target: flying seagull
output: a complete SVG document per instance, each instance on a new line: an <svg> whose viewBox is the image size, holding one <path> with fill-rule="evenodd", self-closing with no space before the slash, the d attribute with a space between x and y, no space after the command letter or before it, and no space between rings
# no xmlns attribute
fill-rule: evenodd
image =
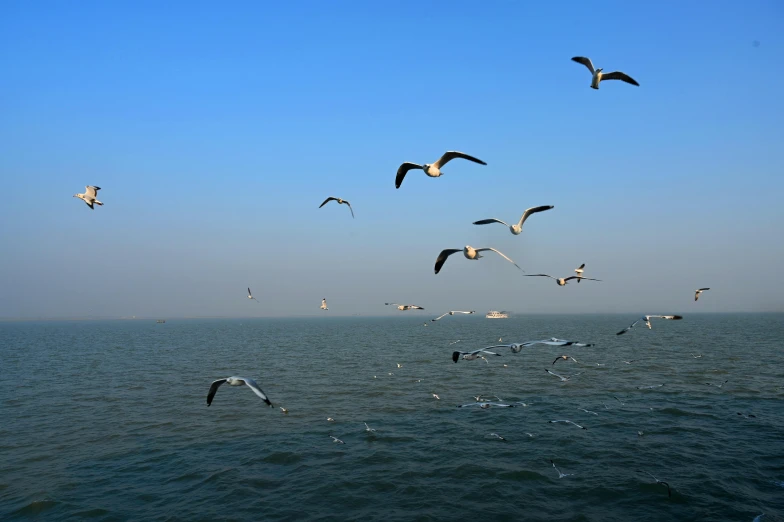
<svg viewBox="0 0 784 522"><path fill-rule="evenodd" d="M322 299L322 302L320 306L320 309L325 310L329 310L328 306L327 305L326 298Z"/></svg>
<svg viewBox="0 0 784 522"><path fill-rule="evenodd" d="M552 423L566 423L571 424L581 429L587 430L587 428L578 424L575 423L569 420L552 420L547 422Z"/></svg>
<svg viewBox="0 0 784 522"><path fill-rule="evenodd" d="M719 384L707 383L707 382L705 383L706 385L715 386L719 388L722 388L724 384L726 384L728 381L728 379L723 382L724 383Z"/></svg>
<svg viewBox="0 0 784 522"><path fill-rule="evenodd" d="M660 480L650 473L646 471L641 470L637 470L638 472L645 473L652 477L657 484L660 484L666 487L668 491L668 498L671 497L671 492L670 487L668 483Z"/></svg>
<svg viewBox="0 0 784 522"><path fill-rule="evenodd" d="M600 82L604 80L621 80L632 85L639 86L639 83L624 73L619 71L604 73L602 68L594 69L593 65L590 59L586 57L573 57L572 61L585 65L588 68L592 75L591 88L598 90Z"/></svg>
<svg viewBox="0 0 784 522"><path fill-rule="evenodd" d="M86 186L85 193L80 194L78 193L73 196L82 199L90 208L94 210L94 204L103 205L103 203L96 199L97 193L102 188L95 186Z"/></svg>
<svg viewBox="0 0 784 522"><path fill-rule="evenodd" d="M565 474L561 472L560 471L556 466L553 461L554 460L550 460L550 462L555 470L558 472L559 476L558 478L560 479L568 476L572 476L575 474Z"/></svg>
<svg viewBox="0 0 784 522"><path fill-rule="evenodd" d="M514 405L492 402L476 402L457 406L459 408L471 407L476 406L483 409L488 409L494 407L515 407Z"/></svg>
<svg viewBox="0 0 784 522"><path fill-rule="evenodd" d="M350 204L349 201L339 198L333 197L329 197L318 207L321 208L326 204L331 201L337 201L339 205L340 204L346 204L349 208L352 214L352 219L354 216L353 209Z"/></svg>
<svg viewBox="0 0 784 522"><path fill-rule="evenodd" d="M470 260L477 260L483 257L479 252L488 251L492 251L498 254L505 259L515 265L518 269L522 270L514 261L496 249L488 247L476 249L467 245L462 249L444 249L438 256L434 268L435 274L438 274L449 256L462 251L465 257Z"/></svg>
<svg viewBox="0 0 784 522"><path fill-rule="evenodd" d="M574 362L579 364L577 360L570 356L566 355L560 355L562 356L558 356L553 362L552 365L553 365L560 360L567 360L571 359Z"/></svg>
<svg viewBox="0 0 784 522"><path fill-rule="evenodd" d="M250 288L248 288L248 297L249 299L256 300L258 303L258 300L254 297L252 295Z"/></svg>
<svg viewBox="0 0 784 522"><path fill-rule="evenodd" d="M389 305L396 306L398 310L402 311L406 311L414 309L415 310L424 310L424 308L420 306L416 305L404 304L403 305L395 303L385 303L385 305Z"/></svg>
<svg viewBox="0 0 784 522"><path fill-rule="evenodd" d="M586 410L588 409L580 408L578 406L578 409L584 412L595 415L597 415L598 417L598 413L592 411Z"/></svg>
<svg viewBox="0 0 784 522"><path fill-rule="evenodd" d="M558 278L545 274L531 274L526 276L537 277L547 277L555 280L558 286L565 286L568 281L575 279L579 281L585 279L585 280L602 281L597 279L587 278L580 276L571 276L564 278Z"/></svg>
<svg viewBox="0 0 784 522"><path fill-rule="evenodd" d="M450 311L434 319L431 319L431 321L437 321L444 317L448 315L451 316L455 314L473 314L476 312L474 311Z"/></svg>
<svg viewBox="0 0 784 522"><path fill-rule="evenodd" d="M366 428L365 431L369 433L373 433L376 432L376 429L370 428L366 422L364 423Z"/></svg>
<svg viewBox="0 0 784 522"><path fill-rule="evenodd" d="M578 281L576 282L580 283L580 280L583 276L584 271L585 263L582 263L578 268L574 270L577 275L578 279Z"/></svg>
<svg viewBox="0 0 784 522"><path fill-rule="evenodd" d="M332 438L334 443L345 444L344 441L343 441L336 437L330 435L330 438Z"/></svg>
<svg viewBox="0 0 784 522"><path fill-rule="evenodd" d="M218 389L222 384L227 383L231 386L237 386L246 385L268 405L274 407L267 397L254 380L248 378L232 376L224 379L220 379L213 382L210 387L207 398L207 405L210 406Z"/></svg>
<svg viewBox="0 0 784 522"><path fill-rule="evenodd" d="M513 343L498 345L487 347L487 349L500 348L509 348L514 353L519 353L523 348L538 344L543 344L553 346L565 346L586 347L595 346L590 343L584 343L565 340L554 338L549 339L530 341L522 343Z"/></svg>
<svg viewBox="0 0 784 522"><path fill-rule="evenodd" d="M527 219L532 214L552 209L554 205L547 205L545 206L539 206L526 209L522 215L518 223L511 225L503 221L496 218L485 219L472 223L475 225L483 225L495 223L500 223L508 226L513 235L518 235L521 233L523 224Z"/></svg>
<svg viewBox="0 0 784 522"><path fill-rule="evenodd" d="M482 353L499 356L502 355L492 352L488 351L485 349L480 349L470 352L453 351L452 358L453 362L457 363L459 359L468 360L474 360L480 358Z"/></svg>
<svg viewBox="0 0 784 522"><path fill-rule="evenodd" d="M434 163L421 165L409 162L405 162L398 167L395 183L396 189L399 189L408 171L414 169L420 169L424 171L427 176L436 178L442 176L441 168L453 159L465 159L483 165L487 165L484 161L461 152L453 151L449 151L443 154L440 159Z"/></svg>
<svg viewBox="0 0 784 522"><path fill-rule="evenodd" d="M632 329L639 322L643 321L648 328L651 329L650 319L654 318L658 318L672 320L681 320L683 317L679 315L646 315L635 321L629 326L623 330L617 333L617 335L621 335Z"/></svg>
<svg viewBox="0 0 784 522"><path fill-rule="evenodd" d="M695 291L695 298L694 296L695 303L699 298L700 294L705 291L710 290L710 288L700 288Z"/></svg>
<svg viewBox="0 0 784 522"><path fill-rule="evenodd" d="M580 373L569 376L563 376L554 372L553 372L546 368L546 372L551 375L558 377L562 382L566 382L567 381L572 377L579 375L580 375Z"/></svg>
<svg viewBox="0 0 784 522"><path fill-rule="evenodd" d="M496 433L490 433L489 436L494 437L502 441L506 441L508 440Z"/></svg>

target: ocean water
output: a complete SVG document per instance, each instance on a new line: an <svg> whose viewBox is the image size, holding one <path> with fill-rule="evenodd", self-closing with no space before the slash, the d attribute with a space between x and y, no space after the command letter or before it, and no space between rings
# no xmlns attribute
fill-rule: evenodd
<svg viewBox="0 0 784 522"><path fill-rule="evenodd" d="M652 330L639 326L621 337L614 334L635 319L634 315L517 316L503 321L474 316L447 317L425 328L429 312L405 312L393 318L337 318L137 321L30 322L0 323L0 518L4 520L364 520L599 520L604 521L725 520L784 520L784 315L686 315L683 321L654 321ZM515 342L554 337L597 344L587 348L536 346L484 360L451 362L451 351L475 349L498 342ZM246 387L221 387L211 407L205 405L210 382L231 375L254 377L276 407L270 409ZM473 402L476 394L495 394L516 408L455 408ZM645 474L642 469L669 483L673 496ZM563 383L543 370L569 375L582 373ZM567 418L589 429L547 422ZM570 476L559 479L549 459ZM551 363L563 353L579 360ZM506 442L488 436L492 431L503 436ZM369 436L363 422L378 430ZM331 434L346 442L332 443Z"/></svg>

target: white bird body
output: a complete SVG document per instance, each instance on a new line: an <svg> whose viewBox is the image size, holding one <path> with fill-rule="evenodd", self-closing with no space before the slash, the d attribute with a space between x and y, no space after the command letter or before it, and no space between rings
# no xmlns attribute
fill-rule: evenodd
<svg viewBox="0 0 784 522"><path fill-rule="evenodd" d="M590 59L586 57L573 57L572 61L585 65L592 74L591 88L598 90L601 81L606 80L621 80L632 85L639 86L639 83L629 76L622 72L618 71L604 73L602 68L595 69Z"/></svg>
<svg viewBox="0 0 784 522"><path fill-rule="evenodd" d="M249 300L256 300L258 303L258 301L252 294L250 288L248 288L248 296L247 296Z"/></svg>
<svg viewBox="0 0 784 522"><path fill-rule="evenodd" d="M329 310L328 306L327 305L326 298L322 299L322 302L320 306L320 309L325 310Z"/></svg>
<svg viewBox="0 0 784 522"><path fill-rule="evenodd" d="M97 193L102 188L95 186L85 186L85 193L78 193L73 196L78 198L84 201L90 208L94 210L94 204L102 205L104 204L96 199Z"/></svg>

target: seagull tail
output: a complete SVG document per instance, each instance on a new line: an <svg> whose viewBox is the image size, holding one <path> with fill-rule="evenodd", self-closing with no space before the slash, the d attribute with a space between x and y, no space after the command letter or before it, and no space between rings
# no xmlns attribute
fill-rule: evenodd
<svg viewBox="0 0 784 522"><path fill-rule="evenodd" d="M102 206L103 206L103 203L97 200L94 200L94 203L99 205Z"/></svg>

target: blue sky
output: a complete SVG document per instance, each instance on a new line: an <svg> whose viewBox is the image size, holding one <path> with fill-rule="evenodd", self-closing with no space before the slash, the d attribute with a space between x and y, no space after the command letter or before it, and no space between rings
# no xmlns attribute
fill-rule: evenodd
<svg viewBox="0 0 784 522"><path fill-rule="evenodd" d="M783 159L776 152L784 141L783 5L776 1L538 3L466 2L3 2L0 6L0 167L5 195L0 211L0 317L308 315L317 313L322 296L335 314L385 314L384 301L416 303L436 313L451 309L503 309L521 312L694 312L784 310L784 285L777 276L784 257ZM522 277L513 266L494 256L473 263L455 255L436 277L432 266L440 250L466 246L499 248L529 272L565 276L584 261L587 276L604 280L559 288L550 279ZM433 162L446 150L460 150L484 159L487 167L455 160L438 180L412 170L399 191L394 188L395 171L402 161ZM586 68L569 60L574 55L590 56L597 67L630 73L642 86L607 81L595 92ZM515 221L526 207L548 204L556 209L530 218L521 237L500 226L472 226L474 220L492 217ZM92 211L72 196L88 184L99 185L104 206ZM330 194L351 200L357 219L343 206L317 207ZM694 306L693 290L701 285L714 288ZM243 297L247 285L261 299L258 305Z"/></svg>

